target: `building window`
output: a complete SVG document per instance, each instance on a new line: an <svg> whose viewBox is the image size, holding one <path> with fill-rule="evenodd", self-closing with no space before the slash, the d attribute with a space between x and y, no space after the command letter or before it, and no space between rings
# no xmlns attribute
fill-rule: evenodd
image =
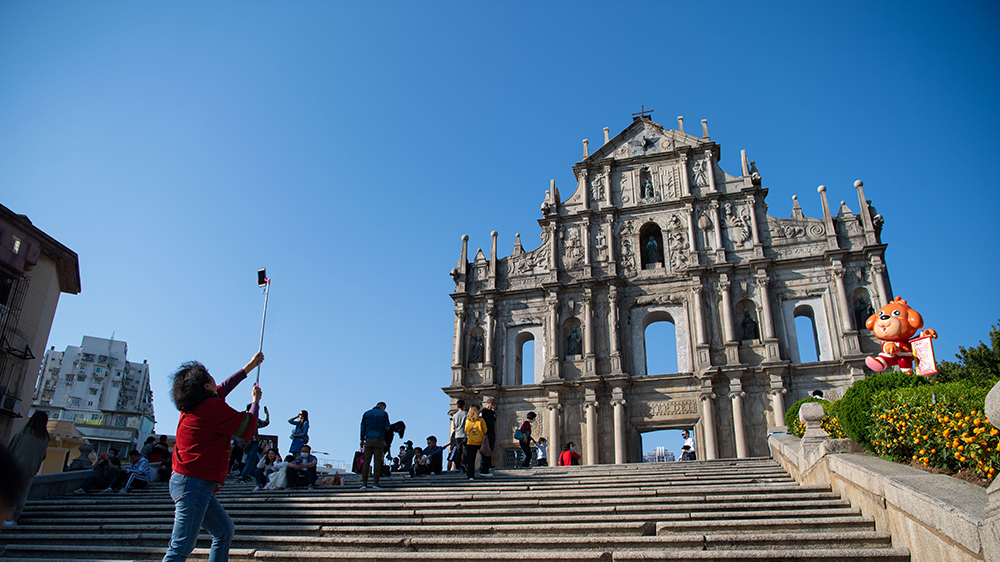
<svg viewBox="0 0 1000 562"><path fill-rule="evenodd" d="M101 418L101 414L92 414L91 417L92 420L100 420Z"/></svg>
<svg viewBox="0 0 1000 562"><path fill-rule="evenodd" d="M91 395L97 395L97 389L93 388L92 387L89 391Z"/></svg>
<svg viewBox="0 0 1000 562"><path fill-rule="evenodd" d="M81 399L76 397L71 397L69 401L69 406L72 407L79 407L80 405Z"/></svg>
<svg viewBox="0 0 1000 562"><path fill-rule="evenodd" d="M85 381L87 377L86 376L85 374L80 374L78 375L77 376L77 381Z"/></svg>
<svg viewBox="0 0 1000 562"><path fill-rule="evenodd" d="M118 381L112 381L112 386L113 388L117 388L120 386L120 382Z"/></svg>
<svg viewBox="0 0 1000 562"><path fill-rule="evenodd" d="M100 367L95 367L94 369L94 373L97 374L103 373L102 372L102 368Z"/></svg>
<svg viewBox="0 0 1000 562"><path fill-rule="evenodd" d="M21 242L19 238L15 236L11 236L11 240L9 248L14 254L18 254L20 248Z"/></svg>
<svg viewBox="0 0 1000 562"><path fill-rule="evenodd" d="M126 427L126 417L124 416L116 416L115 419L115 424L114 422L115 427Z"/></svg>

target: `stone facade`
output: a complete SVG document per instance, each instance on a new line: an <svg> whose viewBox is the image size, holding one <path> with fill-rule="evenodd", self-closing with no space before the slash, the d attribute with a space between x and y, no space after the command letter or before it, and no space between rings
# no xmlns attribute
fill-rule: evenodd
<svg viewBox="0 0 1000 562"><path fill-rule="evenodd" d="M497 232L493 231L489 258L480 250L470 262L466 235L457 268L453 269L455 314L451 385L443 389L451 398L477 402L490 395L498 399L498 451L515 447L513 429L529 410L539 414L534 430L549 439L551 459L568 439L577 443L585 464L638 462L642 459L641 432L693 427L699 459L766 456L768 427L783 425L784 406L821 389L828 398L837 398L856 380L863 377L864 355L878 350L878 342L864 327L864 318L892 298L880 235L882 219L865 198L861 181L855 183L860 211L854 214L844 201L832 212L823 185L818 190L824 217L806 217L794 196L790 219L769 216L759 173L743 152L741 176L731 176L719 167L720 146L709 139L706 120L700 138L683 133L683 119L676 130L667 129L643 115L597 150L573 166L577 187L564 201L553 181L541 207L541 246L526 252L518 235L511 255L501 258L497 252ZM678 373L648 372L646 362L647 326L664 320L674 326ZM810 319L818 361L801 362L795 323L798 316ZM521 364L525 342L534 342L534 365Z"/></svg>

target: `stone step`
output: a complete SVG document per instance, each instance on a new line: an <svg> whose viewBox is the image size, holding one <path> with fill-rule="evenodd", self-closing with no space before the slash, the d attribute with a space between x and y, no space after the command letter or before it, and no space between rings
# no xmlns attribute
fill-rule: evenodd
<svg viewBox="0 0 1000 562"><path fill-rule="evenodd" d="M874 518L864 516L858 517L811 518L740 519L699 520L662 522L656 524L656 534L678 533L725 534L796 532L814 532L869 531L875 529Z"/></svg>
<svg viewBox="0 0 1000 562"><path fill-rule="evenodd" d="M576 513L599 514L645 513L649 514L710 512L726 510L737 511L810 510L848 508L851 504L846 500L837 499L817 500L761 500L757 501L731 502L707 502L645 503L607 502L585 505L571 503L525 506L516 502L509 502L503 511L507 515L532 516L566 510ZM293 511L300 517L326 517L332 515L339 518L383 517L460 517L493 516L497 505L471 504L467 506L433 507L403 507L352 503L338 505L310 504L303 506L276 506L268 505L268 509L279 509ZM75 524L83 512L91 520L120 514L120 508L99 510L79 506L75 509L56 510L54 506L43 509L34 509L24 517L24 521L65 519ZM173 517L174 505L163 504L155 507L130 507L129 514L134 517ZM260 505L241 504L226 506L227 512L233 517L260 512Z"/></svg>
<svg viewBox="0 0 1000 562"><path fill-rule="evenodd" d="M533 515L492 515L488 512L474 517L487 517L491 525L558 522L573 523L590 523L638 521L643 522L652 520L661 521L722 520L733 519L797 519L809 517L817 519L840 518L860 515L860 511L854 508L800 509L745 511L725 510L698 512L651 513L643 512L619 513L609 507L605 513L553 513L549 511L538 512ZM235 526L261 526L271 523L276 529L286 524L293 525L319 524L328 527L425 526L453 526L455 532L460 532L473 515L460 513L451 517L406 516L394 517L379 513L364 513L353 517L337 513L333 517L329 511L315 512L297 512L294 517L284 517L276 523L274 512L242 515L237 513L230 513ZM173 525L173 513L152 517L143 517L144 524ZM122 522L122 516L112 518L88 517L86 523L94 525L114 525ZM55 525L65 520L60 519L31 517L26 523L42 525Z"/></svg>
<svg viewBox="0 0 1000 562"><path fill-rule="evenodd" d="M686 535L618 537L569 536L561 537L482 537L476 540L476 547L488 551L506 551L522 549L563 550L623 550L646 549L675 550L709 550L799 548L889 548L891 540L886 532L823 533L795 533L748 535ZM339 550L426 551L454 551L468 546L468 539L451 537L425 538L347 537L342 536L326 537L279 536L263 537L243 537L238 534L232 547L242 549L293 550L313 551L335 549ZM78 546L112 545L121 547L132 546L163 548L171 540L169 533L133 533L92 536L49 534L30 536L15 537L5 542L8 554L27 556L44 548L51 549L51 544L72 544ZM211 537L202 533L197 545L206 548L211 544Z"/></svg>
<svg viewBox="0 0 1000 562"><path fill-rule="evenodd" d="M584 551L548 551L534 550L485 552L473 546L464 550L421 552L405 552L405 559L427 562L451 562L486 556L491 560L501 561L560 562L582 562L589 561L610 562L640 560L645 561L668 561L752 560L778 562L851 562L868 560L884 562L910 562L909 552L905 549L791 549L759 550L667 551L662 550L648 551L640 550L610 551L606 550ZM303 562L329 561L334 562L385 562L385 552L321 552L231 549L229 558L234 561ZM137 547L116 548L112 547L100 552L78 552L80 556L95 555L91 558L72 557L62 558L40 557L36 558L28 557L7 559L11 562L104 562L124 560L154 560L162 558L165 549ZM208 557L208 549L198 547L189 559L200 560Z"/></svg>

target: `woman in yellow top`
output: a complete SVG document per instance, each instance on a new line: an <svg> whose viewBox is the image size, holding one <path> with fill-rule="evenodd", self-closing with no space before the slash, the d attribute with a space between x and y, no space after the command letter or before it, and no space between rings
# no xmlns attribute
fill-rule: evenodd
<svg viewBox="0 0 1000 562"><path fill-rule="evenodd" d="M466 465L467 475L470 481L474 479L476 463L476 455L484 439L487 430L485 422L480 416L480 408L477 406L470 406L465 423L465 430L467 437L465 447L464 461Z"/></svg>

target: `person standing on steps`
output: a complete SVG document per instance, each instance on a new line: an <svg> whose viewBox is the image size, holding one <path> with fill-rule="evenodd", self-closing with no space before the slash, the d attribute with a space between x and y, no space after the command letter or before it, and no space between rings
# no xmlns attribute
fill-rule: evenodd
<svg viewBox="0 0 1000 562"><path fill-rule="evenodd" d="M22 492L6 516L6 520L3 524L3 528L11 528L15 526L21 515L34 477L39 470L45 458L50 439L47 429L48 416L46 412L38 410L29 419L26 424L14 435L9 444L9 449L16 461L18 466L27 479Z"/></svg>
<svg viewBox="0 0 1000 562"><path fill-rule="evenodd" d="M372 469L371 465L373 458L375 462L374 473L374 489L380 489L379 482L385 450L385 434L390 428L389 418L386 412L386 403L380 401L370 410L364 413L361 422L360 431L361 441L364 451L363 455L362 482L361 490L366 490L368 486L368 479Z"/></svg>
<svg viewBox="0 0 1000 562"><path fill-rule="evenodd" d="M256 383L251 389L252 404L249 412L240 412L226 404L225 399L246 376L265 359L259 351L245 366L218 386L203 364L194 361L186 363L173 375L171 398L181 414L177 428L169 490L176 507L172 535L163 562L180 562L186 560L195 546L201 528L207 530L213 537L209 555L210 562L226 562L235 530L234 523L220 503L215 494L224 483L229 467L230 446L233 436L250 439L255 431L262 391Z"/></svg>
<svg viewBox="0 0 1000 562"><path fill-rule="evenodd" d="M687 430L682 430L681 436L684 440L684 444L682 447L682 453L677 460L680 461L691 461L696 460L695 447L695 443Z"/></svg>
<svg viewBox="0 0 1000 562"><path fill-rule="evenodd" d="M483 409L479 415L486 425L486 434L485 438L489 443L490 450L495 452L496 438L496 415L495 410L496 402L495 398L488 398ZM492 476L491 472L493 459L492 455L482 455L482 460L480 468L480 475L488 477Z"/></svg>
<svg viewBox="0 0 1000 562"><path fill-rule="evenodd" d="M521 436L519 440L519 444L524 455L524 459L522 463L522 468L526 468L530 466L531 460L531 452L530 443L534 441L532 434L532 427L531 422L535 419L536 415L534 412L527 412L526 421L523 422L519 430Z"/></svg>
<svg viewBox="0 0 1000 562"><path fill-rule="evenodd" d="M457 471L465 471L464 460L464 452L467 436L465 430L465 423L467 418L466 405L465 400L459 399L456 403L458 410L453 417L454 433L454 439L452 443L453 455L453 463Z"/></svg>
<svg viewBox="0 0 1000 562"><path fill-rule="evenodd" d="M308 443L308 432L309 428L308 413L306 410L302 410L298 415L289 420L289 423L295 426L290 437L291 441L289 453L296 455L300 453L302 445Z"/></svg>
<svg viewBox="0 0 1000 562"><path fill-rule="evenodd" d="M476 467L476 455L485 438L487 428L485 423L479 414L480 410L478 406L470 406L465 423L466 441L464 449L464 458L466 466L466 474L471 482L474 478Z"/></svg>

